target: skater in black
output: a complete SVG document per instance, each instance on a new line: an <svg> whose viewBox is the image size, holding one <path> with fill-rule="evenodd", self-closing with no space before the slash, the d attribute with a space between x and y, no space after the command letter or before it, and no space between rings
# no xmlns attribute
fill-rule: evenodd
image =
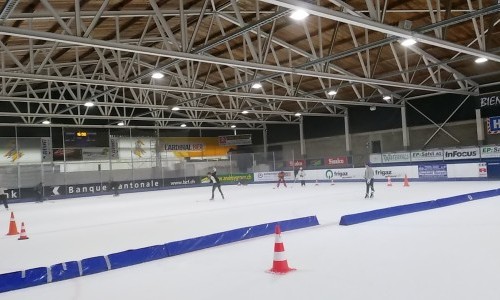
<svg viewBox="0 0 500 300"><path fill-rule="evenodd" d="M113 196L119 196L118 185L119 184L115 181L111 181L110 183L110 187L113 192Z"/></svg>
<svg viewBox="0 0 500 300"><path fill-rule="evenodd" d="M222 197L223 200L224 198L224 196L222 192L220 183L219 179L216 174L216 170L215 167L213 172L208 172L207 175L210 180L212 183L212 197L209 199L212 200L214 199L214 191L215 191L217 187Z"/></svg>
<svg viewBox="0 0 500 300"><path fill-rule="evenodd" d="M0 199L1 199L6 210L9 210L8 202L7 199L8 197L6 192L4 188L0 188Z"/></svg>
<svg viewBox="0 0 500 300"><path fill-rule="evenodd" d="M35 202L43 202L43 185L41 181L37 186L34 187L35 197Z"/></svg>
<svg viewBox="0 0 500 300"><path fill-rule="evenodd" d="M374 179L374 172L372 168L370 167L368 163L366 163L365 166L366 167L365 171L364 178L366 182L366 191L365 198L369 198L368 197L372 198L374 195L374 185L373 187ZM370 190L371 188L371 192L370 194Z"/></svg>

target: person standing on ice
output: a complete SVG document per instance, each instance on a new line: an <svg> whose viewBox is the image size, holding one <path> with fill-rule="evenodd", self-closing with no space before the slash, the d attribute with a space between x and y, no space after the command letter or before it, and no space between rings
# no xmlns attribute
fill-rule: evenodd
<svg viewBox="0 0 500 300"><path fill-rule="evenodd" d="M369 198L368 197L372 198L374 195L374 185L373 187L374 181L374 172L372 168L370 167L368 163L365 164L365 169L364 178L366 182L366 191L365 198ZM371 192L370 194L370 190L371 188Z"/></svg>
<svg viewBox="0 0 500 300"><path fill-rule="evenodd" d="M219 179L216 174L216 168L214 167L212 172L208 172L207 175L212 184L212 197L208 200L213 200L214 198L214 193L217 187L222 197L223 200L225 198L221 189L221 185Z"/></svg>
<svg viewBox="0 0 500 300"><path fill-rule="evenodd" d="M7 189L1 188L0 189L0 199L2 199L3 204L6 210L9 210L8 202L7 198L8 200L8 196L6 190Z"/></svg>
<svg viewBox="0 0 500 300"><path fill-rule="evenodd" d="M278 174L278 179L277 188L279 188L281 182L284 186L287 187L285 180L285 173L284 171L280 171Z"/></svg>
<svg viewBox="0 0 500 300"><path fill-rule="evenodd" d="M297 177L298 177L301 183L301 186L305 186L305 179L306 175L305 172L302 167L300 167L298 173L297 172Z"/></svg>

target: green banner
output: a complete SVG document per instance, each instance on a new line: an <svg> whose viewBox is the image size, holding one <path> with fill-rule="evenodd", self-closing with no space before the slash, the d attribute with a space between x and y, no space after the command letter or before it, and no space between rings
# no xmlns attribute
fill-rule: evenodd
<svg viewBox="0 0 500 300"><path fill-rule="evenodd" d="M253 173L241 173L243 174L219 175L218 176L221 183L239 183L237 182L244 183L252 183L253 181Z"/></svg>

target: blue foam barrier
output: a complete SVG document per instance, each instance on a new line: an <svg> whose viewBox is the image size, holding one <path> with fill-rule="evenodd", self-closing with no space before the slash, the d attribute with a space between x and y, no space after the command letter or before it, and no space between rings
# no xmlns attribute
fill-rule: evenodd
<svg viewBox="0 0 500 300"><path fill-rule="evenodd" d="M51 275L50 279L52 283L53 282L79 277L80 275L80 271L79 267L78 262L74 261L70 261L70 262L61 263L53 265L49 268Z"/></svg>
<svg viewBox="0 0 500 300"><path fill-rule="evenodd" d="M429 201L410 204L386 208L341 216L340 225L351 225L394 216L416 212L438 208L462 203L466 202L500 195L500 189L483 191L460 195Z"/></svg>
<svg viewBox="0 0 500 300"><path fill-rule="evenodd" d="M83 276L93 274L106 271L109 270L107 262L104 256L98 256L96 257L87 258L82 260L81 259L82 275Z"/></svg>
<svg viewBox="0 0 500 300"><path fill-rule="evenodd" d="M105 256L99 256L84 259L78 262L72 261L53 265L49 268L44 267L27 270L23 272L19 271L5 274L0 274L0 292L4 292L72 278L82 276L89 275L110 270L129 266L198 250L266 235L274 234L275 225L280 224L281 230L286 231L313 226L319 225L316 215L308 217L300 218L276 222L241 228L209 235L165 244L136 249L115 253Z"/></svg>
<svg viewBox="0 0 500 300"><path fill-rule="evenodd" d="M29 270L12 272L13 273L0 274L0 292L4 292L19 289L36 286L47 283L48 279L47 267L38 267L40 268L27 269Z"/></svg>
<svg viewBox="0 0 500 300"><path fill-rule="evenodd" d="M316 215L302 218L264 224L232 230L194 238L167 243L166 246L169 256L173 256L217 246L230 243L270 234L274 234L275 225L280 223L281 230L285 231L319 225Z"/></svg>
<svg viewBox="0 0 500 300"><path fill-rule="evenodd" d="M115 269L129 266L159 259L166 258L168 254L165 245L158 245L137 249L129 250L121 252L110 254L108 256L111 265L111 269Z"/></svg>

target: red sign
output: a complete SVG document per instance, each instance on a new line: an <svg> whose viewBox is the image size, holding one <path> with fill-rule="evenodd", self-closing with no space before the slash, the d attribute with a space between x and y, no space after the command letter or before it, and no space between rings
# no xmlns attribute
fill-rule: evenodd
<svg viewBox="0 0 500 300"><path fill-rule="evenodd" d="M342 157L331 157L326 159L326 164L329 165L344 165L348 164L348 157L344 156L340 156Z"/></svg>
<svg viewBox="0 0 500 300"><path fill-rule="evenodd" d="M288 166L293 167L305 167L306 165L306 161L304 160L297 160L293 161L288 161Z"/></svg>

